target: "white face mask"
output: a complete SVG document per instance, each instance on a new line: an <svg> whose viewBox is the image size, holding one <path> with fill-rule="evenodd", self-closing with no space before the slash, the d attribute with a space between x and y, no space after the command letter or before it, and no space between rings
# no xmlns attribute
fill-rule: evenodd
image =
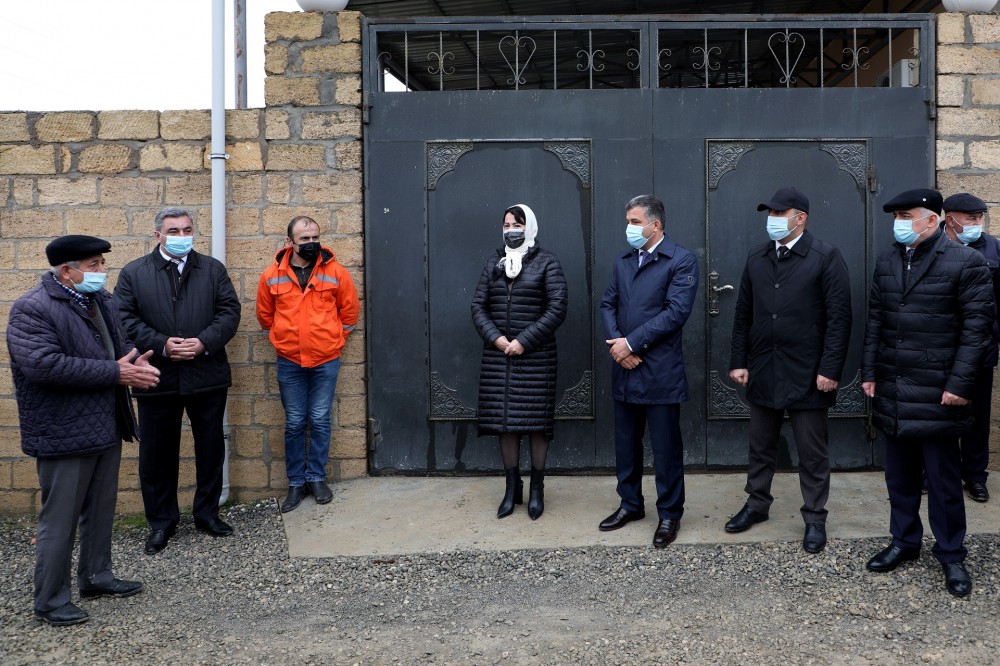
<svg viewBox="0 0 1000 666"><path fill-rule="evenodd" d="M787 217L773 216L769 215L767 219L767 232L770 238L775 241L779 241L787 237L791 232L790 223L797 215L786 218Z"/></svg>

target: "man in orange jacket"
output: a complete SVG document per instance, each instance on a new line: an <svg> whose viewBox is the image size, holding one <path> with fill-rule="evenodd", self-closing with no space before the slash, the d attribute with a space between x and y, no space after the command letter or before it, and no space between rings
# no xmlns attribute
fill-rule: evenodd
<svg viewBox="0 0 1000 666"><path fill-rule="evenodd" d="M320 226L312 219L301 215L289 222L285 246L260 276L256 305L257 319L277 351L277 379L286 419L285 434L285 457L289 491L281 506L282 513L295 509L306 495L312 494L318 504L328 503L333 496L325 480L331 433L331 410L340 363L340 355L349 334L357 323L360 305L355 286L348 272L336 259L333 251L319 244ZM310 434L307 453L305 429L308 423Z"/></svg>

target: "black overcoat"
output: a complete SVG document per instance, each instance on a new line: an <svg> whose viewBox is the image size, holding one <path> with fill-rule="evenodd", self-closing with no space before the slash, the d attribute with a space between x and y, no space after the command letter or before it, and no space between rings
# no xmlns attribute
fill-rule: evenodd
<svg viewBox="0 0 1000 666"><path fill-rule="evenodd" d="M773 240L758 246L749 253L741 280L733 326L730 369L749 369L747 399L754 404L773 409L818 409L832 406L836 400L836 391L822 392L816 388L817 375L840 382L849 344L852 316L848 270L839 249L805 231L783 260L778 259Z"/></svg>
<svg viewBox="0 0 1000 666"><path fill-rule="evenodd" d="M567 307L567 287L561 265L553 253L535 245L524 255L520 272L512 281L498 264L504 254L502 248L488 259L478 282L472 305L472 321L484 344L480 375L478 406L479 434L544 432L551 438L553 430L556 386L557 354L555 332L565 319ZM509 357L495 347L494 343L501 335L520 342L526 351L520 356Z"/></svg>
<svg viewBox="0 0 1000 666"><path fill-rule="evenodd" d="M877 428L888 435L901 438L956 437L972 422L970 406L941 405L942 392L947 391L965 398L972 397L976 377L988 348L995 311L990 274L982 254L952 241L940 230L917 246L911 260L907 261L904 245L895 243L877 258L870 295L863 354L863 381L875 382L874 421Z"/></svg>

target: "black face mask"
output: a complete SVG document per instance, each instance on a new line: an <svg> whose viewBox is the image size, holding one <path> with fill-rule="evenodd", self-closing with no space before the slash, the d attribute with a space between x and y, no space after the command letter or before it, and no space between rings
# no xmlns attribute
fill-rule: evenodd
<svg viewBox="0 0 1000 666"><path fill-rule="evenodd" d="M298 245L297 253L304 261L311 262L316 259L320 252L321 246L319 242L311 242L309 243L303 243Z"/></svg>
<svg viewBox="0 0 1000 666"><path fill-rule="evenodd" d="M506 246L515 249L520 247L525 241L525 232L520 230L510 231L504 232L504 241Z"/></svg>

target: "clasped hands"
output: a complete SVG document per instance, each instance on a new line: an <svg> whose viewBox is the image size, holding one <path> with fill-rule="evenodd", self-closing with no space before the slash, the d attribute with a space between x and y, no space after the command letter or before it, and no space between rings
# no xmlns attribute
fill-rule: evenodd
<svg viewBox="0 0 1000 666"><path fill-rule="evenodd" d="M495 347L508 356L518 356L523 354L525 350L522 344L516 339L510 341L504 336L500 336L494 343Z"/></svg>
<svg viewBox="0 0 1000 666"><path fill-rule="evenodd" d="M165 346L165 354L171 361L185 361L194 359L205 351L205 345L197 338L189 338L171 337L167 339Z"/></svg>
<svg viewBox="0 0 1000 666"><path fill-rule="evenodd" d="M613 360L626 369L630 370L636 368L644 361L631 350L625 338L621 338L609 339L605 341L609 346L609 352Z"/></svg>

